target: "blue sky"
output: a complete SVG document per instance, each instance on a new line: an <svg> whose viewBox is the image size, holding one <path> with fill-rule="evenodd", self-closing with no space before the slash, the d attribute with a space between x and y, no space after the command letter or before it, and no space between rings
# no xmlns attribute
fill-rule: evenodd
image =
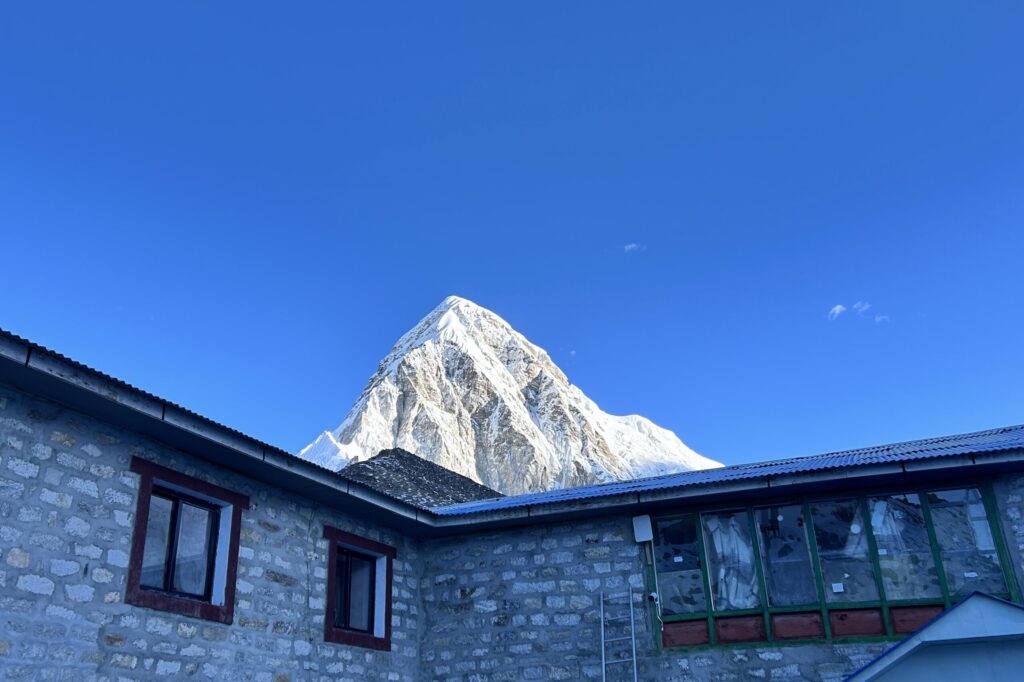
<svg viewBox="0 0 1024 682"><path fill-rule="evenodd" d="M570 378L609 412L645 414L706 455L732 464L1024 422L1022 292L1024 241L1024 7L1019 3L409 3L112 3L9 3L0 10L0 239L4 276L0 325L286 449L296 449L338 423L394 340L450 293L493 309L552 355Z"/></svg>

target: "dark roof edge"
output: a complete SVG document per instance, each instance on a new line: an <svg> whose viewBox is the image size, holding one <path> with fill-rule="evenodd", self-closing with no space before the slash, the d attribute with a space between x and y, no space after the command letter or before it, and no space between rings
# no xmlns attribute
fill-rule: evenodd
<svg viewBox="0 0 1024 682"><path fill-rule="evenodd" d="M639 513L676 503L749 496L772 496L791 490L853 481L866 483L896 476L940 475L944 471L966 476L1000 467L1022 468L1024 450L1017 448L984 453L918 459L910 462L873 464L729 481L715 484L644 491L445 516L399 501L302 459L282 449L263 442L10 333L0 329L0 381L97 418L152 437L186 453L350 513L370 513L381 523L416 536L458 533L492 528L567 520L602 513Z"/></svg>

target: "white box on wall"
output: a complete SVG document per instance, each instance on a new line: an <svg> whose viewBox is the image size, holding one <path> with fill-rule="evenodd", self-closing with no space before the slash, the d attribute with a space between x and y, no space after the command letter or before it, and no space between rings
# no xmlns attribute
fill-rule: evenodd
<svg viewBox="0 0 1024 682"><path fill-rule="evenodd" d="M635 541L639 543L653 540L653 532L651 520L649 515L639 515L632 518Z"/></svg>

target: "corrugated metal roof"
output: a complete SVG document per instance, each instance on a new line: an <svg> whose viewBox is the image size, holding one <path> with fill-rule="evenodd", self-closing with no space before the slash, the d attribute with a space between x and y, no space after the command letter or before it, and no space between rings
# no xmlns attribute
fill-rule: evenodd
<svg viewBox="0 0 1024 682"><path fill-rule="evenodd" d="M708 486L741 480L857 467L877 464L896 463L1024 448L1024 424L988 430L822 454L818 455L684 472L643 479L547 491L432 508L433 512L443 516L453 516L604 497L698 486Z"/></svg>

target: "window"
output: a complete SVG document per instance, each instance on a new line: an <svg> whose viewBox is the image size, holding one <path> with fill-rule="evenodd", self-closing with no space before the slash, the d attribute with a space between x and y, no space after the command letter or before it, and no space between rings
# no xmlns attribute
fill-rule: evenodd
<svg viewBox="0 0 1024 682"><path fill-rule="evenodd" d="M241 512L250 505L247 497L138 458L132 458L131 470L141 475L132 551L130 562L126 602L137 605L225 623L232 622Z"/></svg>
<svg viewBox="0 0 1024 682"><path fill-rule="evenodd" d="M942 563L950 594L955 598L963 597L973 591L982 591L994 595L1006 592L1006 584L985 508L978 490L972 488L928 493L928 502L942 558Z"/></svg>
<svg viewBox="0 0 1024 682"><path fill-rule="evenodd" d="M323 534L330 542L328 556L327 611L325 619L325 641L385 650L390 649L391 626L391 587L393 559L396 555L395 548L327 526Z"/></svg>
<svg viewBox="0 0 1024 682"><path fill-rule="evenodd" d="M872 528L877 546L877 552L885 594L890 601L927 598L940 599L942 594L920 498L916 493L873 498L869 501Z"/></svg>
<svg viewBox="0 0 1024 682"><path fill-rule="evenodd" d="M860 504L856 499L811 504L811 514L814 527L826 600L830 602L876 602L879 597L874 571L868 551L868 541Z"/></svg>
<svg viewBox="0 0 1024 682"><path fill-rule="evenodd" d="M654 580L664 627L661 641L666 647L735 643L898 636L912 632L974 590L1013 600L1021 600L989 486L948 489L926 489L858 495L835 499L787 500L776 505L698 514L693 511L655 520L654 551Z"/></svg>
<svg viewBox="0 0 1024 682"><path fill-rule="evenodd" d="M703 578L701 569L696 514L688 514L681 518L659 521L657 525L656 542L658 591L661 601L662 613L672 615L692 613L702 613L706 611Z"/></svg>
<svg viewBox="0 0 1024 682"><path fill-rule="evenodd" d="M759 509L755 511L769 601L772 606L794 606L817 603L818 597L808 546L808 539L801 504Z"/></svg>
<svg viewBox="0 0 1024 682"><path fill-rule="evenodd" d="M210 503L162 488L154 488L150 500L149 517L146 529L140 583L141 587L204 600L210 600L220 509Z"/></svg>
<svg viewBox="0 0 1024 682"><path fill-rule="evenodd" d="M746 512L702 515L705 544L708 556L708 569L711 581L713 607L716 611L739 610L754 608L760 605L759 589L748 517Z"/></svg>
<svg viewBox="0 0 1024 682"><path fill-rule="evenodd" d="M335 571L335 604L334 627L361 632L371 632L374 619L375 585L375 571L377 558L356 552L340 546L336 552L337 556Z"/></svg>

